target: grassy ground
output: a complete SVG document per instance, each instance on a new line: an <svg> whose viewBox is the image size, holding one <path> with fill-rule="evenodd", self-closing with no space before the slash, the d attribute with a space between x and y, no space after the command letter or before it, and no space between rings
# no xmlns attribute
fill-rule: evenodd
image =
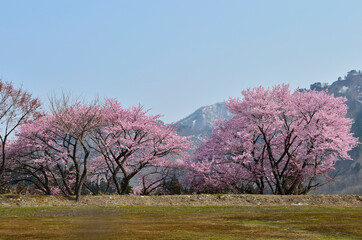
<svg viewBox="0 0 362 240"><path fill-rule="evenodd" d="M4 207L0 208L0 239L362 239L362 208L312 207L207 207L139 207Z"/></svg>

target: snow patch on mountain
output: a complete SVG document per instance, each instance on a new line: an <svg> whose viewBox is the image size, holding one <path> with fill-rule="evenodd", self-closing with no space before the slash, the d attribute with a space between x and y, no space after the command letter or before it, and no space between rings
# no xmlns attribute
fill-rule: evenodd
<svg viewBox="0 0 362 240"><path fill-rule="evenodd" d="M339 91L339 93L344 94L346 94L349 89L349 87L345 86L343 86Z"/></svg>

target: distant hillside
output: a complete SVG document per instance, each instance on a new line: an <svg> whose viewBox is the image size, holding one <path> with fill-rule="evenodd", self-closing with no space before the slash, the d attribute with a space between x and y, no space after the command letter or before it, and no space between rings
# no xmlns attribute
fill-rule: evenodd
<svg viewBox="0 0 362 240"><path fill-rule="evenodd" d="M336 81L330 85L318 82L310 85L310 89L319 91L327 89L329 93L337 97L342 96L347 98L348 112L348 117L353 118L354 122L352 129L355 136L360 138L360 142L362 142L362 74L360 71L352 70L342 79L341 77ZM227 119L231 117L231 115L226 108L224 103L216 103L216 104L200 108L190 115L183 119L177 122L178 130L179 135L188 136L194 141L195 145L199 144L207 137L211 135L212 130L215 121L221 118ZM353 150L351 154L354 160L355 161L339 161L336 165L336 171L330 175L333 176L337 174L336 181L322 187L315 192L320 193L334 193L345 194L349 193L362 194L362 145Z"/></svg>
<svg viewBox="0 0 362 240"><path fill-rule="evenodd" d="M327 87L330 94L334 94L334 96L338 97L342 96L347 98L348 112L347 116L354 119L354 123L352 127L352 131L356 137L359 137L361 143L362 141L362 73L359 71L351 70L344 79L340 78L329 86ZM361 168L362 164L362 147L361 145L350 152L354 161L341 161L337 162L335 172L330 175L332 176L337 174L336 181L324 186L316 191L319 193L337 193L342 194L355 193L362 194L362 172ZM321 83L316 83L315 85Z"/></svg>

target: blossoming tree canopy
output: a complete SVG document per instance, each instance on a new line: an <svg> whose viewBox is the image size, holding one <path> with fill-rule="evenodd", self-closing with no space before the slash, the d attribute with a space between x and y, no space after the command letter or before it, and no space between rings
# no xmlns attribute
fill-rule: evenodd
<svg viewBox="0 0 362 240"><path fill-rule="evenodd" d="M53 114L48 114L32 122L22 126L18 134L18 141L14 143L22 154L15 166L20 166L23 170L26 166L31 171L36 171L29 174L37 180L39 186L43 186L40 190L46 189L47 194L61 193L68 196L75 195L77 200L80 196L83 185L89 173L89 162L96 160L95 156L91 155L91 144L89 134L99 126L100 120L99 107L91 105L89 106L76 103L75 104L65 107ZM42 168L42 172L37 170ZM41 174L41 176L35 174Z"/></svg>
<svg viewBox="0 0 362 240"><path fill-rule="evenodd" d="M351 130L352 120L345 117L347 112L346 99L329 95L326 91L319 92L313 91L297 91L291 92L288 85L281 85L268 90L261 87L242 91L243 98L231 98L225 104L234 117L219 123L211 138L206 141L195 153L195 169L202 173L204 183L215 186L222 185L230 186L230 181L223 180L226 174L233 174L233 188L249 186L251 185L261 194L267 186L274 194L302 194L318 186L317 176L324 175L333 170L335 162L340 159L351 159L348 152L359 143L352 135ZM211 171L217 173L210 175Z"/></svg>
<svg viewBox="0 0 362 240"><path fill-rule="evenodd" d="M96 150L103 156L105 161L109 167L118 193L122 194L126 193L128 187L131 179L137 175L142 174L142 170L146 168L177 166L177 160L180 162L181 158L175 159L175 156L184 157L186 156L185 150L189 144L186 138L178 136L173 126L164 124L158 120L160 116L147 115L147 111L144 111L142 106L127 108L122 108L120 104L116 100L108 99L101 110L104 122L104 125L92 136L96 144ZM120 184L116 175L121 175L122 179Z"/></svg>

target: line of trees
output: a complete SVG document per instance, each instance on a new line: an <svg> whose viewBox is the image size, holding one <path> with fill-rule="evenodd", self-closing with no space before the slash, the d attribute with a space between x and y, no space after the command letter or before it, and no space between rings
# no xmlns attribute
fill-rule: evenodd
<svg viewBox="0 0 362 240"><path fill-rule="evenodd" d="M188 139L177 135L176 126L164 124L159 120L160 115L152 116L140 106L125 108L115 99L107 99L102 103L95 102L86 104L65 96L58 99L54 98L50 100L51 112L40 111L40 101L21 89L15 89L12 84L0 80L1 161L0 172L2 189L20 184L25 185L32 194L59 194L78 200L82 194L114 193L119 194L164 194L188 192L215 192L293 194L304 194L321 184L321 176L327 177L337 160L350 159L348 152L359 143L350 132L352 121L345 117L347 109L344 98L336 98L324 92L308 91L291 93L287 85L277 86L271 90L260 87L243 91L243 99L230 99L226 104L230 112L235 115L232 119L219 121L211 137L204 142L191 156L188 154L191 144Z"/></svg>
<svg viewBox="0 0 362 240"><path fill-rule="evenodd" d="M178 136L173 126L164 124L158 120L159 116L147 115L142 106L125 109L115 100L106 99L104 104L100 105L95 104L85 105L78 102L70 104L62 98L62 101L52 102L52 112L41 117L20 127L16 139L9 147L9 167L8 182L26 182L31 183L35 190L44 194L60 194L70 197L74 195L77 201L85 188L92 193L114 191L119 194L126 194L130 192L130 181L142 180L139 191L143 193L150 193L159 186L167 173L166 169L174 169L180 166L180 157L186 157L184 152L188 143L186 138Z"/></svg>

